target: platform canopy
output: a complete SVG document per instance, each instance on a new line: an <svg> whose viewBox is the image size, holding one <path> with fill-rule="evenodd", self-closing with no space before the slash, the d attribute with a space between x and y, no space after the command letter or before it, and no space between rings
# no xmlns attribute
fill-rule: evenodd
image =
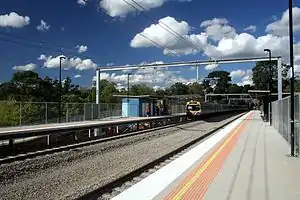
<svg viewBox="0 0 300 200"><path fill-rule="evenodd" d="M124 94L126 95L113 95L114 97L127 98L132 98L147 99L157 100L162 99L175 99L175 97L169 96L164 96L148 95L128 95Z"/></svg>
<svg viewBox="0 0 300 200"><path fill-rule="evenodd" d="M269 95L270 91L271 90L248 90L248 92L251 96L260 97ZM291 95L289 94L291 93L282 93L282 95L287 96ZM277 93L272 93L271 96L276 96L279 94Z"/></svg>

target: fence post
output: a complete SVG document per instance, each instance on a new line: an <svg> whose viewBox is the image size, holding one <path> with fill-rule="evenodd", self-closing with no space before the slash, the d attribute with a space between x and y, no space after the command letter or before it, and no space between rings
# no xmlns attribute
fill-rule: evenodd
<svg viewBox="0 0 300 200"><path fill-rule="evenodd" d="M98 109L98 121L100 118L100 104L96 104Z"/></svg>
<svg viewBox="0 0 300 200"><path fill-rule="evenodd" d="M47 119L48 115L48 110L47 101L45 104L45 122L47 125L48 121Z"/></svg>
<svg viewBox="0 0 300 200"><path fill-rule="evenodd" d="M95 119L94 118L94 107L92 102L91 104L91 120Z"/></svg>
<svg viewBox="0 0 300 200"><path fill-rule="evenodd" d="M68 105L70 104L66 103L66 122L69 122L69 109Z"/></svg>
<svg viewBox="0 0 300 200"><path fill-rule="evenodd" d="M85 122L86 114L86 105L85 107L86 103L84 103L84 120Z"/></svg>
<svg viewBox="0 0 300 200"><path fill-rule="evenodd" d="M19 125L22 126L22 104L20 101L19 105L20 103L19 108Z"/></svg>

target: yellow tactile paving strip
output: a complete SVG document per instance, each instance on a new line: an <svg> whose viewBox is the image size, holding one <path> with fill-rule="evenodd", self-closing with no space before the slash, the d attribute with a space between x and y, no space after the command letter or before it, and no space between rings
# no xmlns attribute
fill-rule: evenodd
<svg viewBox="0 0 300 200"><path fill-rule="evenodd" d="M226 159L235 145L239 137L243 132L244 129L248 123L248 120L252 118L253 114L252 112L247 118L247 119L240 123L227 137L222 140L203 161L203 162L198 165L195 170L194 170L189 174L187 176L165 199L168 200L175 200L184 199L191 200L195 199L197 200L203 198L209 186L216 176L226 160Z"/></svg>

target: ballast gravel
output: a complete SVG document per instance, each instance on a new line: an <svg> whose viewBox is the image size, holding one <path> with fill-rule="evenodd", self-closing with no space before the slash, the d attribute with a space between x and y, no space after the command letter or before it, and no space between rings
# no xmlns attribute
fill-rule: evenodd
<svg viewBox="0 0 300 200"><path fill-rule="evenodd" d="M164 129L130 137L84 147L76 149L43 156L1 165L0 168L0 199L5 199L9 200L16 199L28 199L32 200L39 199L72 199L77 198L106 184L162 156L171 152L210 131L222 125L236 117L229 114L215 117L205 121L197 121Z"/></svg>

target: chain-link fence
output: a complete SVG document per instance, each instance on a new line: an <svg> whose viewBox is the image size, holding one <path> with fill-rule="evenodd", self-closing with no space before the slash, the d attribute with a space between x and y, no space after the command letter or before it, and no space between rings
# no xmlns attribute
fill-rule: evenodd
<svg viewBox="0 0 300 200"><path fill-rule="evenodd" d="M42 103L36 102L5 102L1 101L0 104L0 127L16 126L25 125L32 125L54 123L59 123L59 103L43 102ZM106 104L84 103L65 103L61 105L61 114L60 116L61 122L71 122L80 121L101 119L122 117L123 116L121 103L117 104Z"/></svg>
<svg viewBox="0 0 300 200"><path fill-rule="evenodd" d="M171 110L170 108L171 113L169 114L174 115L179 114L186 113L186 106L184 105L171 105Z"/></svg>
<svg viewBox="0 0 300 200"><path fill-rule="evenodd" d="M290 135L291 129L290 122L291 124L290 117L290 109L291 97L287 97L283 99L273 102L272 103L272 125L284 138L289 144L291 144L291 140ZM300 140L299 142L300 127L300 123L299 125L300 119L300 97L298 93L294 98L295 98L294 110L295 116L295 131L294 129L295 137L295 151L298 155L299 153L299 146Z"/></svg>

